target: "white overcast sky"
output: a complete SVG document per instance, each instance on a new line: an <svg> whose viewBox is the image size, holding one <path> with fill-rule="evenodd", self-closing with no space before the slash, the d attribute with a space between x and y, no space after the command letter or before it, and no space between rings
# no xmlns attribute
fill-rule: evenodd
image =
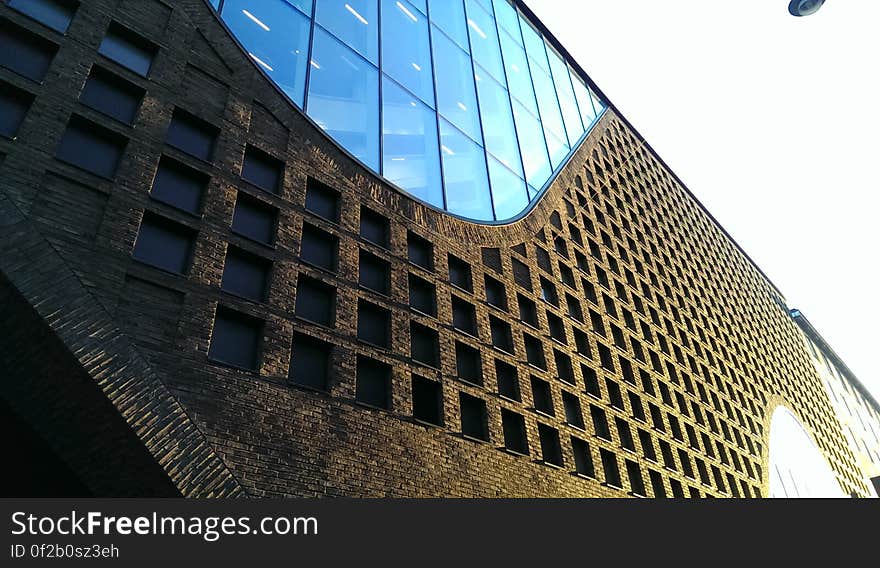
<svg viewBox="0 0 880 568"><path fill-rule="evenodd" d="M785 295L790 307L800 309L865 385L880 399L880 362L877 326L880 310L877 299L880 228L878 188L880 113L880 2L873 0L829 0L816 15L800 19L787 14L787 0L527 0L528 4L621 111Z"/></svg>

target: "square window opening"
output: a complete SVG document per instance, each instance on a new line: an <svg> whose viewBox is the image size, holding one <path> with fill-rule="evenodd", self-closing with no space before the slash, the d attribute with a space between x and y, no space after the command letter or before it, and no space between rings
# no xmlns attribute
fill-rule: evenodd
<svg viewBox="0 0 880 568"><path fill-rule="evenodd" d="M267 297L269 280L272 266L272 261L234 247L228 247L221 288L226 292L257 302L264 302Z"/></svg>
<svg viewBox="0 0 880 568"><path fill-rule="evenodd" d="M327 185L313 178L308 178L307 183L305 203L305 209L311 213L335 224L339 222L341 207L341 193Z"/></svg>
<svg viewBox="0 0 880 568"><path fill-rule="evenodd" d="M489 442L489 437L486 404L484 400L465 393L461 391L460 398L461 430L464 436L474 439Z"/></svg>
<svg viewBox="0 0 880 568"><path fill-rule="evenodd" d="M215 317L208 358L213 361L251 371L258 370L259 347L263 326L263 321L229 309L222 306L218 306Z"/></svg>
<svg viewBox="0 0 880 568"><path fill-rule="evenodd" d="M391 409L391 367L383 363L364 357L360 355L357 359L356 398L357 402L376 408L387 410Z"/></svg>
<svg viewBox="0 0 880 568"><path fill-rule="evenodd" d="M132 254L133 258L138 261L171 273L182 275L187 272L191 259L195 241L196 232L189 228L152 213L145 213L143 217L136 242Z"/></svg>
<svg viewBox="0 0 880 568"><path fill-rule="evenodd" d="M442 427L444 425L443 410L443 400L442 385L440 382L427 379L413 375L412 380L413 414L413 418L422 422Z"/></svg>
<svg viewBox="0 0 880 568"><path fill-rule="evenodd" d="M284 162L253 146L248 145L246 149L241 174L242 178L257 187L272 194L278 194L281 188L284 172Z"/></svg>
<svg viewBox="0 0 880 568"><path fill-rule="evenodd" d="M328 391L332 356L332 345L305 335L296 333L293 338L291 363L288 375L289 380L291 384L315 390Z"/></svg>

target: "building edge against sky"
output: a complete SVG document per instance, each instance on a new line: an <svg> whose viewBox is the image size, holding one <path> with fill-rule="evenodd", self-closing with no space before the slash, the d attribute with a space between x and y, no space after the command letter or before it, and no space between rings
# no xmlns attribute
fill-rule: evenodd
<svg viewBox="0 0 880 568"><path fill-rule="evenodd" d="M876 498L880 492L880 405L870 392L833 350L800 310L792 309L791 315L803 332L813 360L826 388L844 430L845 436L863 474L867 485L872 491Z"/></svg>
<svg viewBox="0 0 880 568"><path fill-rule="evenodd" d="M0 295L3 299L2 396L11 426L41 442L29 451L93 495L176 494L191 496L591 496L756 497L771 494L771 420L782 406L828 463L844 494L869 495L870 490L800 333L773 286L611 104L585 132L544 194L518 222L499 227L468 222L412 200L350 158L270 84L258 62L239 47L204 1L8 0L0 6L0 180ZM106 450L107 460L97 465L80 451L85 446Z"/></svg>

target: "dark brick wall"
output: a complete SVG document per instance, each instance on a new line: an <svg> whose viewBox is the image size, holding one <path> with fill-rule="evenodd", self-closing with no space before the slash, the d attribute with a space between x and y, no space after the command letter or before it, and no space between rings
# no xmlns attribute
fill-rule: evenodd
<svg viewBox="0 0 880 568"><path fill-rule="evenodd" d="M0 319L3 323L3 340L0 344L0 375L3 379L2 394L12 411L28 423L48 445L96 495L112 495L138 497L169 497L180 495L168 476L148 453L141 441L122 419L116 409L27 302L19 296L7 280L0 275ZM18 495L14 488L4 487L5 495ZM65 475L64 470L57 472L59 476Z"/></svg>
<svg viewBox="0 0 880 568"><path fill-rule="evenodd" d="M650 482L649 470L660 474L663 493L719 497L767 495L767 422L777 403L792 407L814 436L848 492L865 490L797 330L776 300L781 296L612 110L607 112L535 209L520 222L501 227L475 226L416 203L361 168L286 101L249 60L202 0L83 0L66 35L61 36L0 4L0 16L61 46L42 84L0 68L0 80L31 92L36 98L15 140L0 140L0 189L19 216L12 230L52 250L41 275L47 282L64 274L84 297L80 317L89 323L93 315L113 332L101 335L72 323L58 337L117 408L127 406L107 385L106 376L137 389L140 399L125 419L183 494L277 496L625 496L632 490L624 460L637 462L649 496L662 492ZM106 127L129 140L115 178L108 181L54 159L55 149L73 113ZM197 232L193 257L185 275L169 274L134 261L130 256L145 212L165 217ZM218 304L264 321L258 369L252 373L211 363L207 358ZM92 66L97 64L147 91L133 128L117 123L76 102ZM150 198L150 188L163 154L210 176L201 214L194 217ZM273 262L267 302L250 302L219 290L229 244ZM326 394L298 388L287 381L294 332L333 344L331 381ZM139 77L96 53L111 20L127 26L159 47L149 78ZM221 131L212 160L204 163L165 144L165 135L175 107L196 115ZM273 247L258 245L229 231L238 193L245 193L279 209L279 220ZM370 409L354 401L357 355L389 364L393 370L391 410ZM336 318L331 329L295 317L297 278L305 274L337 289ZM284 162L284 179L279 195L266 194L239 177L247 144L257 147ZM411 375L442 382L445 426L432 428L412 420ZM339 270L323 271L300 261L301 233L306 222L339 238ZM392 313L391 348L381 349L357 341L357 305L362 298ZM489 442L476 442L460 435L459 392L482 398L487 404ZM375 254L391 265L391 295L386 297L361 288L357 283L359 250ZM309 177L342 193L339 223L324 221L303 209ZM439 332L441 368L429 368L410 359L410 324L413 320ZM525 457L504 451L500 409L524 414L530 453ZM387 251L358 237L362 204L390 219L391 239ZM137 381L120 365L105 373L100 354L85 362L76 343L87 338L92 348L121 348L137 362ZM485 384L477 387L456 378L455 342L480 350ZM437 318L409 309L408 278L413 273L434 284L437 292ZM42 306L24 264L0 249L0 268L21 297ZM499 397L494 371L496 358L517 368L523 402ZM431 272L407 262L408 230L433 242L435 266ZM479 323L476 337L452 329L452 296L474 305ZM544 463L537 424L560 431L563 467ZM550 382L556 416L535 412L529 383L532 375ZM575 475L570 436L589 442L596 478ZM456 289L448 282L448 253L470 264L474 293ZM489 314L511 325L514 354L491 346ZM509 311L489 306L482 283L486 274L504 283ZM577 396L584 411L585 431L566 424L561 392ZM607 410L613 440L597 438L587 411L592 403ZM546 371L526 362L523 332L540 339L548 367ZM611 450L618 461L623 487L609 487L599 449ZM538 327L521 322L516 308L519 293L538 304ZM553 350L572 358L574 385L560 381ZM70 303L56 293L57 311L36 310L53 330ZM709 478L687 475L678 450L704 463ZM615 417L631 425L635 450L622 449ZM559 307L540 299L541 277L557 286ZM602 382L598 397L587 394L583 369L592 369ZM548 313L562 320L567 342L551 338ZM611 403L606 378L623 388L623 409ZM583 323L567 313L567 295L581 303ZM615 370L601 369L600 345L614 354ZM649 422L641 422L626 393L638 395ZM514 263L528 266L528 287L514 280ZM619 356L633 364L633 380L622 375ZM589 309L601 317L605 333L591 328ZM581 332L590 351L578 353L574 332ZM661 409L661 423L652 426L649 404ZM673 448L673 462L664 465L661 443ZM585 282L597 290L598 302L589 301ZM646 430L651 448L643 447L637 429ZM619 328L623 342L616 347L611 326ZM606 307L603 295L615 302L615 316ZM687 426L699 435L690 443Z"/></svg>

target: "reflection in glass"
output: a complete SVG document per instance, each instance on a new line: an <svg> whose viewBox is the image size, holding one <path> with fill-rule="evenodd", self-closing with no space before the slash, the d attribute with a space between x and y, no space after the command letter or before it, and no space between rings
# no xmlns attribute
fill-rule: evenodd
<svg viewBox="0 0 880 568"><path fill-rule="evenodd" d="M431 22L437 26L464 50L469 51L469 46L466 19L462 0L428 0L428 6Z"/></svg>
<svg viewBox="0 0 880 568"><path fill-rule="evenodd" d="M69 2L59 2L56 0L8 0L8 6L25 14L53 29L61 33L65 33L69 26L73 13L76 10L77 4Z"/></svg>
<svg viewBox="0 0 880 568"><path fill-rule="evenodd" d="M433 33L434 64L437 92L437 108L442 115L475 141L481 141L482 137L475 91L471 58L442 33Z"/></svg>
<svg viewBox="0 0 880 568"><path fill-rule="evenodd" d="M286 0L286 2L292 5L300 10L308 16L312 16L312 10L313 4L312 0Z"/></svg>
<svg viewBox="0 0 880 568"><path fill-rule="evenodd" d="M316 28L312 55L307 112L311 118L343 147L375 171L379 168L379 123L378 70L322 29Z"/></svg>
<svg viewBox="0 0 880 568"><path fill-rule="evenodd" d="M593 102L593 107L597 115L601 114L605 110L606 106L591 89L590 91L590 95Z"/></svg>
<svg viewBox="0 0 880 568"><path fill-rule="evenodd" d="M499 27L499 31L505 31L511 35L519 45L522 45L519 17L516 10L508 0L492 0L492 4L494 8L496 19Z"/></svg>
<svg viewBox="0 0 880 568"><path fill-rule="evenodd" d="M384 78L383 86L383 176L418 198L439 208L444 207L437 130L436 114L412 95L389 79Z"/></svg>
<svg viewBox="0 0 880 568"><path fill-rule="evenodd" d="M253 59L297 105L302 106L306 75L311 21L284 0L266 0L258 3L247 0L225 0L223 17L230 29L243 45Z"/></svg>
<svg viewBox="0 0 880 568"><path fill-rule="evenodd" d="M594 109L593 102L585 82L572 70L570 74L582 120L585 125L591 125L595 119L600 110Z"/></svg>
<svg viewBox="0 0 880 568"><path fill-rule="evenodd" d="M410 3L418 9L423 15L427 15L427 0L410 0Z"/></svg>
<svg viewBox="0 0 880 568"><path fill-rule="evenodd" d="M552 165L554 169L563 161L570 149L566 140L565 130L554 86L551 78L542 68L535 66L531 70L540 112L540 116L548 148L550 152Z"/></svg>
<svg viewBox="0 0 880 568"><path fill-rule="evenodd" d="M378 3L374 0L316 0L316 22L331 32L339 39L370 61L373 65L378 65Z"/></svg>
<svg viewBox="0 0 880 568"><path fill-rule="evenodd" d="M567 66L552 47L546 46L556 92L563 116L567 136L570 145L575 145L582 135L584 130L569 75Z"/></svg>
<svg viewBox="0 0 880 568"><path fill-rule="evenodd" d="M538 112L534 89L525 50L517 44L505 31L501 33L501 43L509 88L514 98L522 104L533 114L537 116Z"/></svg>
<svg viewBox="0 0 880 568"><path fill-rule="evenodd" d="M490 156L488 160L489 173L492 189L493 202L497 219L502 220L514 218L528 206L529 200L525 182L517 175Z"/></svg>
<svg viewBox="0 0 880 568"><path fill-rule="evenodd" d="M447 208L452 212L474 220L490 221L494 219L491 203L485 153L482 148L471 140L448 122L441 119L440 124L441 144Z"/></svg>
<svg viewBox="0 0 880 568"><path fill-rule="evenodd" d="M539 32L535 29L533 25L521 17L521 29L526 51L530 59L536 64L549 73L549 67L547 59L544 41Z"/></svg>
<svg viewBox="0 0 880 568"><path fill-rule="evenodd" d="M466 4L472 53L474 60L500 82L505 83L504 69L494 17L483 9L476 0L466 0Z"/></svg>
<svg viewBox="0 0 880 568"><path fill-rule="evenodd" d="M382 53L383 72L417 95L423 101L433 108L434 104L434 87L429 35L427 19L412 5L404 0L382 0L382 36L394 40L383 42Z"/></svg>
<svg viewBox="0 0 880 568"><path fill-rule="evenodd" d="M476 221L506 221L518 216L544 189L586 131L592 127L606 107L574 68L544 37L539 24L533 24L512 0L224 0L210 0L214 7L222 5L222 17L258 67L345 150L392 183L426 203ZM9 0L14 7L30 5L24 0Z"/></svg>
<svg viewBox="0 0 880 568"><path fill-rule="evenodd" d="M540 123L537 118L527 111L518 103L514 101L513 106L514 115L526 177L529 184L539 188L548 180L552 172L546 143Z"/></svg>
<svg viewBox="0 0 880 568"><path fill-rule="evenodd" d="M485 126L484 131L486 149L502 162L506 166L522 177L522 166L514 121L511 108L510 98L507 91L478 66L477 71L477 85L482 119Z"/></svg>
<svg viewBox="0 0 880 568"><path fill-rule="evenodd" d="M540 191L530 184L528 186L528 190L529 200L530 202L536 198L540 193Z"/></svg>

